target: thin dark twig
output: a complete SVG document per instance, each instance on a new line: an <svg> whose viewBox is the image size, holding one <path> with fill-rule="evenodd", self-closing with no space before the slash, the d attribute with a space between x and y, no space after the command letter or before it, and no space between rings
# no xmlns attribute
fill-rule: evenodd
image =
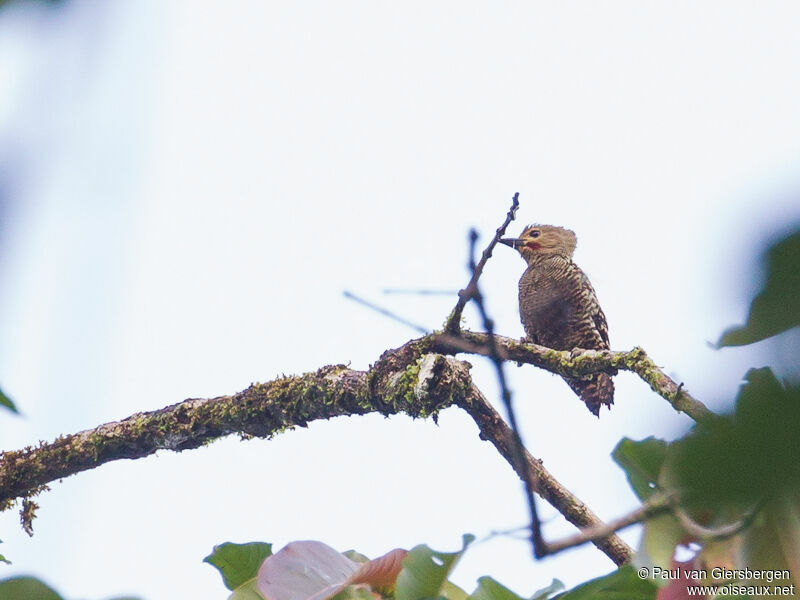
<svg viewBox="0 0 800 600"><path fill-rule="evenodd" d="M422 295L426 296L431 295L456 296L459 292L452 290L419 289L385 289L381 292L387 295L391 294L404 295Z"/></svg>
<svg viewBox="0 0 800 600"><path fill-rule="evenodd" d="M524 446L521 438L512 404L512 396L507 383L504 372L504 360L499 351L494 335L494 322L488 315L484 304L482 295L477 284L477 278L474 276L468 287L470 297L476 304L482 319L487 335L487 344L489 351L489 357L495 366L504 406L508 415L509 423L513 433L515 461L521 465L524 461ZM540 558L546 554L546 546L542 538L541 527L537 512L532 483L528 474L526 470L523 478L527 501L531 516L531 540L535 557ZM475 247L478 237L476 230L472 229L470 235L469 267L474 274L478 268L475 262Z"/></svg>
<svg viewBox="0 0 800 600"><path fill-rule="evenodd" d="M416 330L421 333L426 334L430 333L430 331L424 327L408 320L384 308L357 296L346 290L342 293L345 297L371 309L387 317Z"/></svg>
<svg viewBox="0 0 800 600"><path fill-rule="evenodd" d="M510 529L502 530L493 530L484 536L476 540L472 544L480 544L494 539L498 537L512 538L521 540L524 539L528 539L528 534L529 526L525 525L526 526L521 526Z"/></svg>
<svg viewBox="0 0 800 600"><path fill-rule="evenodd" d="M582 529L577 533L557 541L546 543L546 555L552 555L573 547L607 538L614 533L635 524L643 522L670 511L676 503L676 498L671 495L659 495L651 498L645 503L628 514L601 525Z"/></svg>
<svg viewBox="0 0 800 600"><path fill-rule="evenodd" d="M464 309L467 303L472 296L474 288L479 278L486 263L491 256L494 248L510 223L515 219L516 213L519 207L519 193L515 193L512 199L512 204L503 223L497 230L493 238L482 254L481 260L475 265L472 272L472 276L467 286L459 292L459 298L456 305L447 320L444 327L445 332L451 334L457 334L460 329L460 320Z"/></svg>

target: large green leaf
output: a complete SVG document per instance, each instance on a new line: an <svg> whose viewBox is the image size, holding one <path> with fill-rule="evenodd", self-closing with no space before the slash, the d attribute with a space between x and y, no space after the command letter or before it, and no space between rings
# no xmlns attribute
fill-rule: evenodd
<svg viewBox="0 0 800 600"><path fill-rule="evenodd" d="M668 446L666 442L653 437L649 437L638 442L626 438L622 439L612 453L612 457L626 473L628 481L640 500L644 501L655 492L659 473L664 462Z"/></svg>
<svg viewBox="0 0 800 600"><path fill-rule="evenodd" d="M641 579L629 564L607 575L587 582L563 594L557 595L556 600L655 600L658 589L649 579Z"/></svg>
<svg viewBox="0 0 800 600"><path fill-rule="evenodd" d="M420 600L430 598L444 597L450 600L463 600L468 596L464 591L447 581L447 577L467 547L475 538L470 535L464 535L462 550L452 553L437 552L424 545L419 545L409 551L403 562L403 568L398 576L395 595L397 600Z"/></svg>
<svg viewBox="0 0 800 600"><path fill-rule="evenodd" d="M240 544L228 542L215 546L212 553L202 560L217 568L223 578L226 587L230 590L234 590L246 582L256 577L258 570L264 559L272 554L270 543L255 542Z"/></svg>
<svg viewBox="0 0 800 600"><path fill-rule="evenodd" d="M728 329L720 338L717 347L746 345L753 343L800 325L800 232L796 232L770 247L766 254L766 281L764 287L752 302L745 325Z"/></svg>

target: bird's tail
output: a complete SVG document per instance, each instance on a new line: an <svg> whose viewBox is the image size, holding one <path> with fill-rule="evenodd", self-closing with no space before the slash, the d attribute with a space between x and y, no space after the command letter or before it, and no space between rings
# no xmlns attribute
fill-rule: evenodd
<svg viewBox="0 0 800 600"><path fill-rule="evenodd" d="M605 373L599 373L585 379L573 378L564 378L567 383L571 388L581 399L585 403L587 407L594 415L599 417L600 408L604 405L609 408L613 404L614 386L611 376Z"/></svg>

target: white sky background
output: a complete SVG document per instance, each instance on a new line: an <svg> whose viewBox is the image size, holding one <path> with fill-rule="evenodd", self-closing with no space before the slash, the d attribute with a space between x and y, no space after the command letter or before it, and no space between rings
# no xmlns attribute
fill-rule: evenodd
<svg viewBox="0 0 800 600"><path fill-rule="evenodd" d="M798 5L721 2L581 4L324 2L219 4L150 2L107 5L77 1L55 11L36 5L0 10L0 193L11 203L0 206L0 386L19 403L24 418L0 415L3 448L12 449L194 397L236 393L250 384L339 362L361 369L417 334L342 298L347 288L431 328L441 326L455 298L381 295L383 288L457 289L466 283L466 231L476 225L487 242L518 190L522 204L512 235L532 221L570 226L580 238L575 260L590 275L606 313L615 350L640 345L710 407L725 408L747 367L764 365L771 350L796 341L792 334L746 349L712 351L705 343L744 318L764 241L798 223L800 147ZM15 563L0 574L36 573L68 598L99 599L125 593L148 598L224 598L220 576L200 560L219 542L315 540L373 555L423 542L443 551L459 548L461 533L485 534L527 522L520 484L466 416L451 408L434 423L400 417L345 418L282 434L271 441L226 439L203 449L110 464L62 481L42 496L33 539L20 532L15 511L0 516L1 551ZM567 486L604 518L616 517L637 505L609 454L620 437L679 436L689 424L631 374L619 374L615 409L595 420L560 379L535 369L507 366L527 446ZM471 548L453 578L471 592L479 575L491 575L524 596L558 578L570 586L613 569L611 562L591 546L534 564L526 544L501 538ZM481 285L500 334L520 336L515 287L524 262L502 247L488 265ZM496 383L490 366L473 357L475 379L498 406ZM546 535L555 538L573 530L548 506Z"/></svg>

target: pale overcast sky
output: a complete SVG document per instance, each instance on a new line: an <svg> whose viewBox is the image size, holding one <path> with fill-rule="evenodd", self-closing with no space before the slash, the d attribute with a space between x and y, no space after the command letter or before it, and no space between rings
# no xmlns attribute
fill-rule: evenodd
<svg viewBox="0 0 800 600"><path fill-rule="evenodd" d="M132 3L11 4L0 12L0 382L24 416L0 414L3 448L12 449L194 397L235 393L254 382L343 362L362 370L416 333L342 298L349 289L431 328L441 326L455 298L381 295L384 288L458 289L466 283L466 231L475 225L486 240L503 219L513 193L520 192L521 208L512 235L530 221L568 226L579 235L575 260L590 276L607 316L614 350L639 346L713 409L728 406L747 367L763 365L794 333L747 349L712 350L708 346L727 326L743 321L764 243L800 220L799 5L787 2L553 3L424 2L162 3L152 0ZM227 439L202 449L110 464L62 481L42 496L33 539L21 533L15 511L0 515L1 552L13 561L0 575L35 573L68 598L100 599L127 593L147 598L224 598L218 573L200 561L219 542L317 540L372 556L424 542L441 551L459 548L462 533L485 534L525 524L527 516L519 482L463 413L451 408L434 423L376 416L319 422L268 441ZM690 425L631 374L619 374L615 408L595 420L560 379L532 368L507 367L528 448L568 487L606 520L632 509L637 503L609 454L621 437L676 437ZM593 546L534 563L524 542L499 537L469 550L453 579L471 592L479 575L491 575L524 597L558 577L569 587L614 568ZM500 334L520 336L516 286L524 265L515 253L499 248L481 283ZM473 374L489 398L499 407L493 371L475 356ZM546 506L546 536L557 537L575 531Z"/></svg>

